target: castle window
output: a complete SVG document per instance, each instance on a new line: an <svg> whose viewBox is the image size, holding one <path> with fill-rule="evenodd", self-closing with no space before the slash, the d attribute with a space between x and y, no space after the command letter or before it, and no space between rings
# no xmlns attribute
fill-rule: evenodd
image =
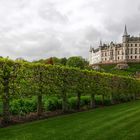
<svg viewBox="0 0 140 140"><path fill-rule="evenodd" d="M112 52L111 50L110 55L113 55L113 51Z"/></svg>
<svg viewBox="0 0 140 140"><path fill-rule="evenodd" d="M133 58L131 55L131 60Z"/></svg>
<svg viewBox="0 0 140 140"><path fill-rule="evenodd" d="M133 45L134 44L131 44L131 48Z"/></svg>
<svg viewBox="0 0 140 140"><path fill-rule="evenodd" d="M119 56L119 52L118 50L118 54Z"/></svg>
<svg viewBox="0 0 140 140"><path fill-rule="evenodd" d="M137 59L137 56L135 56L135 59Z"/></svg>
<svg viewBox="0 0 140 140"><path fill-rule="evenodd" d="M127 56L129 53L129 49L126 49L126 52L125 52Z"/></svg>
<svg viewBox="0 0 140 140"><path fill-rule="evenodd" d="M135 47L137 47L137 44L135 44Z"/></svg>
<svg viewBox="0 0 140 140"><path fill-rule="evenodd" d="M137 54L137 48L135 48L135 54Z"/></svg>
<svg viewBox="0 0 140 140"><path fill-rule="evenodd" d="M131 49L129 49L129 54L131 54Z"/></svg>
<svg viewBox="0 0 140 140"><path fill-rule="evenodd" d="M119 56L118 59L119 61Z"/></svg>
<svg viewBox="0 0 140 140"><path fill-rule="evenodd" d="M131 47L131 54L133 54L133 49Z"/></svg>

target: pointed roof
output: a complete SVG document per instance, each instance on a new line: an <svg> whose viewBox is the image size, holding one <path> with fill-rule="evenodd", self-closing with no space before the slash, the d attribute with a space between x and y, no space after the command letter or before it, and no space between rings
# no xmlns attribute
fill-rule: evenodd
<svg viewBox="0 0 140 140"><path fill-rule="evenodd" d="M99 46L102 46L102 40L100 40L100 42Z"/></svg>
<svg viewBox="0 0 140 140"><path fill-rule="evenodd" d="M127 36L128 35L127 30L127 26L125 24L124 35L125 36Z"/></svg>
<svg viewBox="0 0 140 140"><path fill-rule="evenodd" d="M92 45L90 45L89 52L92 52L93 48L92 49Z"/></svg>

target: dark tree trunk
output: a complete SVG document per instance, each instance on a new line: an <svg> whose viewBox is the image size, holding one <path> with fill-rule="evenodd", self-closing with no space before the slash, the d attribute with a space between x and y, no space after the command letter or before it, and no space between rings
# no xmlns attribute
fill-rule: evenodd
<svg viewBox="0 0 140 140"><path fill-rule="evenodd" d="M114 104L114 98L112 93L110 97L111 104Z"/></svg>
<svg viewBox="0 0 140 140"><path fill-rule="evenodd" d="M133 100L136 100L136 94L134 92L133 96Z"/></svg>
<svg viewBox="0 0 140 140"><path fill-rule="evenodd" d="M97 107L96 106L95 101L95 95L93 94L92 93L91 98L90 107L93 108Z"/></svg>
<svg viewBox="0 0 140 140"><path fill-rule="evenodd" d="M9 95L9 80L7 79L5 79L4 84L4 89L3 102L3 119L2 123L6 125L7 124L10 122L10 111L9 106L10 102Z"/></svg>
<svg viewBox="0 0 140 140"><path fill-rule="evenodd" d="M40 116L42 115L43 109L42 99L42 95L38 95L37 100L37 115Z"/></svg>
<svg viewBox="0 0 140 140"><path fill-rule="evenodd" d="M79 93L77 93L77 110L80 110L80 106L81 98L81 94Z"/></svg>
<svg viewBox="0 0 140 140"><path fill-rule="evenodd" d="M42 72L40 72L39 75L40 76L39 79L39 95L37 97L37 115L40 116L41 116L43 112L43 108L42 97L43 92L42 89L43 89L42 84L42 78L43 80Z"/></svg>
<svg viewBox="0 0 140 140"><path fill-rule="evenodd" d="M102 98L102 105L104 105L104 99L105 97L103 93Z"/></svg>
<svg viewBox="0 0 140 140"><path fill-rule="evenodd" d="M62 101L62 109L63 113L67 112L68 110L67 102L67 98L66 93L62 93L64 94L61 96L63 96Z"/></svg>

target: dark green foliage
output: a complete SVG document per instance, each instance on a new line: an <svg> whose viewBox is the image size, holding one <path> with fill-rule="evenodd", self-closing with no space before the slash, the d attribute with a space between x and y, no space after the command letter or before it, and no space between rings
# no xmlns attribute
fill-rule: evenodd
<svg viewBox="0 0 140 140"><path fill-rule="evenodd" d="M61 61L61 65L66 66L67 60L67 58L61 58L60 63Z"/></svg>
<svg viewBox="0 0 140 140"><path fill-rule="evenodd" d="M90 100L90 96L81 96L80 105L81 108L85 107L89 108ZM68 99L68 105L70 109L77 109L77 98L76 97L72 97Z"/></svg>
<svg viewBox="0 0 140 140"><path fill-rule="evenodd" d="M31 112L35 112L37 110L36 106L37 108L37 102L34 98L30 99L26 99L24 98L22 99L16 99L12 101L11 102L10 106L10 110L13 115L24 115Z"/></svg>
<svg viewBox="0 0 140 140"><path fill-rule="evenodd" d="M76 67L82 69L84 69L88 64L86 60L85 59L81 57L76 56L74 57L70 57L67 61L66 65L70 67Z"/></svg>
<svg viewBox="0 0 140 140"><path fill-rule="evenodd" d="M60 109L62 109L62 102L59 98L55 97L49 97L45 99L44 102L44 109L47 111L52 111Z"/></svg>
<svg viewBox="0 0 140 140"><path fill-rule="evenodd" d="M136 72L140 72L140 63L129 63L128 62L129 68L123 70L115 69L116 65L117 64L104 64L100 65L101 69L103 69L104 72L108 73L112 73L113 74L126 76L133 77L135 76Z"/></svg>

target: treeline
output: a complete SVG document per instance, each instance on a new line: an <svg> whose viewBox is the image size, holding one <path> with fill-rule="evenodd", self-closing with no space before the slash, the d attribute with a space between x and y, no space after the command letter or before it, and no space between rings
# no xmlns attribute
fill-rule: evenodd
<svg viewBox="0 0 140 140"><path fill-rule="evenodd" d="M49 64L54 65L61 66L76 67L82 69L91 69L91 67L89 67L89 62L85 59L80 56L71 56L73 57L65 58L66 57L62 58L52 57L46 59L42 59L35 61L32 62L34 63Z"/></svg>
<svg viewBox="0 0 140 140"><path fill-rule="evenodd" d="M2 99L3 105L3 123L10 123L10 99L16 99L26 97L37 96L37 113L39 117L43 113L42 95L52 96L59 96L62 100L62 108L63 112L68 111L68 106L67 102L69 97L73 96L77 97L77 109L80 109L80 104L81 96L86 95L92 96L91 97L90 105L93 109L95 106L95 95L101 95L104 101L105 96L109 98L112 104L118 103L125 99L126 100L135 100L138 95L139 95L140 91L140 81L130 78L108 74L74 68L64 67L62 66L46 65L38 63L34 63L15 61L10 60L6 59L0 59L0 91Z"/></svg>

